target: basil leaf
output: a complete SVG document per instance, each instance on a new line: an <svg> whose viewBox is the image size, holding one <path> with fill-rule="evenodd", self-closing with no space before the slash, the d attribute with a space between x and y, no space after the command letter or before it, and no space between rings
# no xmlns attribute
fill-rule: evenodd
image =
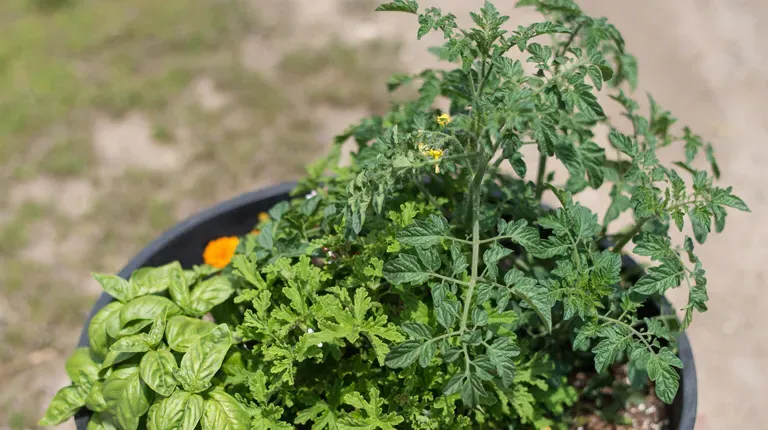
<svg viewBox="0 0 768 430"><path fill-rule="evenodd" d="M121 338L111 345L110 350L111 352L124 353L136 353L149 351L151 348L146 334L139 334Z"/></svg>
<svg viewBox="0 0 768 430"><path fill-rule="evenodd" d="M201 423L203 430L247 430L249 420L249 416L247 412L238 401L221 389L217 389L207 394L208 398L204 404L204 410Z"/></svg>
<svg viewBox="0 0 768 430"><path fill-rule="evenodd" d="M148 351L142 358L139 369L142 380L151 388L160 395L167 397L173 393L177 384L174 374L178 369L176 360L172 353L166 350L160 350L158 351Z"/></svg>
<svg viewBox="0 0 768 430"><path fill-rule="evenodd" d="M133 299L136 295L133 287L130 282L129 282L124 279L114 275L107 274L93 273L92 276L102 287L107 293L116 299L121 302L127 302Z"/></svg>
<svg viewBox="0 0 768 430"><path fill-rule="evenodd" d="M168 289L171 281L171 272L175 276L180 270L183 278L183 271L179 262L177 261L158 267L149 267L141 268L133 272L130 279L130 282L134 289L136 296L143 296L162 292Z"/></svg>
<svg viewBox="0 0 768 430"><path fill-rule="evenodd" d="M150 320L144 327L150 324L159 315L165 313L169 317L181 314L181 309L177 305L167 298L159 296L142 296L128 302L120 311L120 319L121 327L125 328L129 323L138 320Z"/></svg>
<svg viewBox="0 0 768 430"><path fill-rule="evenodd" d="M103 395L103 382L95 382L91 387L87 396L85 400L85 405L89 410L99 412L106 410L107 406L106 401Z"/></svg>
<svg viewBox="0 0 768 430"><path fill-rule="evenodd" d="M116 322L119 330L119 312L123 305L121 302L111 302L94 315L89 324L88 329L89 343L91 351L100 358L105 357L109 350L109 341L107 329L108 322Z"/></svg>
<svg viewBox="0 0 768 430"><path fill-rule="evenodd" d="M210 385L210 381L221 366L226 355L232 343L230 331L226 324L221 324L209 333L195 340L182 359L178 378L185 390L195 393L206 390Z"/></svg>
<svg viewBox="0 0 768 430"><path fill-rule="evenodd" d="M193 315L198 316L204 315L217 305L222 303L228 299L234 291L231 283L225 276L215 276L202 282L192 291L186 306L188 312Z"/></svg>
<svg viewBox="0 0 768 430"><path fill-rule="evenodd" d="M184 316L175 316L168 321L166 329L166 338L171 349L178 352L187 352L190 346L196 339L213 331L216 327L214 323Z"/></svg>
<svg viewBox="0 0 768 430"><path fill-rule="evenodd" d="M66 371L68 375L75 385L84 385L88 382L97 380L100 368L99 364L96 363L91 355L89 348L78 348L68 359L65 365Z"/></svg>
<svg viewBox="0 0 768 430"><path fill-rule="evenodd" d="M203 413L203 398L199 395L178 390L169 397L153 405L149 410L147 424L149 430L179 429L184 430L194 430L200 420Z"/></svg>
<svg viewBox="0 0 768 430"><path fill-rule="evenodd" d="M41 426L52 426L57 425L71 418L79 409L85 405L85 393L80 389L74 386L70 386L59 390L52 400L47 409L45 414L38 424Z"/></svg>
<svg viewBox="0 0 768 430"><path fill-rule="evenodd" d="M103 394L109 411L114 412L118 425L124 430L134 430L138 428L140 419L147 411L154 396L149 387L141 380L138 367L134 366L115 370L105 381L103 387Z"/></svg>
<svg viewBox="0 0 768 430"><path fill-rule="evenodd" d="M115 418L105 413L99 413L91 416L88 422L87 430L120 430L115 423Z"/></svg>
<svg viewBox="0 0 768 430"><path fill-rule="evenodd" d="M194 271L192 271L192 279L188 278L180 266L172 266L167 271L168 290L171 298L174 302L183 307L186 304L189 297L189 286L197 277Z"/></svg>

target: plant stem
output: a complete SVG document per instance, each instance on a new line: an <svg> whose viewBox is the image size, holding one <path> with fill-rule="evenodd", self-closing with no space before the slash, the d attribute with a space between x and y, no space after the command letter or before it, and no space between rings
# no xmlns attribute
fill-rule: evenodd
<svg viewBox="0 0 768 430"><path fill-rule="evenodd" d="M543 194L544 186L544 178L546 171L547 155L544 153L540 153L539 160L538 169L538 173L536 185L536 189L535 196L537 200L540 200Z"/></svg>
<svg viewBox="0 0 768 430"><path fill-rule="evenodd" d="M475 288L478 278L479 252L480 245L479 232L479 220L474 218L473 223L472 257L471 279L470 280L469 286L465 300L462 318L460 328L460 332L465 332L467 328L467 323L469 316L469 312Z"/></svg>
<svg viewBox="0 0 768 430"><path fill-rule="evenodd" d="M616 319L611 318L606 316L598 315L598 319L604 321L609 322L623 326L628 329L644 343L648 350L654 354L656 354L649 342L645 339L645 335L632 327L631 325Z"/></svg>
<svg viewBox="0 0 768 430"><path fill-rule="evenodd" d="M635 235L639 233L644 225L651 217L646 217L639 220L635 225L631 231L622 237L622 239L617 242L612 251L612 252L616 253L620 253L622 249Z"/></svg>

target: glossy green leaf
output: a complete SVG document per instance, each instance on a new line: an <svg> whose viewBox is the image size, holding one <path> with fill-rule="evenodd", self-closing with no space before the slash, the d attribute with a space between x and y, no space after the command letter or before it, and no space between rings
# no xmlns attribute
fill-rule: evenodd
<svg viewBox="0 0 768 430"><path fill-rule="evenodd" d="M209 333L196 339L182 358L177 378L187 392L197 393L206 390L210 385L210 381L220 368L232 342L231 334L226 324L221 324Z"/></svg>
<svg viewBox="0 0 768 430"><path fill-rule="evenodd" d="M94 354L100 358L104 358L109 351L109 336L107 330L108 323L111 323L119 328L119 312L123 305L121 302L111 302L95 314L91 320L88 326L89 345Z"/></svg>
<svg viewBox="0 0 768 430"><path fill-rule="evenodd" d="M215 329L216 325L211 322L179 315L169 319L166 328L166 338L169 346L172 350L183 353L187 351L191 344L198 338L209 333Z"/></svg>
<svg viewBox="0 0 768 430"><path fill-rule="evenodd" d="M68 375L75 385L85 385L89 382L97 380L100 366L94 359L89 349L90 348L79 348L66 360L65 368Z"/></svg>
<svg viewBox="0 0 768 430"><path fill-rule="evenodd" d="M115 370L104 382L103 389L103 395L108 407L108 411L114 413L118 425L125 430L136 430L139 425L140 418L147 412L154 397L150 388L141 380L138 367L132 366Z"/></svg>
<svg viewBox="0 0 768 430"><path fill-rule="evenodd" d="M163 292L167 290L172 282L176 282L180 270L182 270L179 262L176 261L165 265L157 267L146 267L138 269L132 273L130 280L131 285L132 285L137 296L141 296Z"/></svg>
<svg viewBox="0 0 768 430"><path fill-rule="evenodd" d="M78 387L70 386L59 390L52 400L47 409L45 414L38 424L41 426L52 426L57 425L71 418L79 409L85 405L86 393Z"/></svg>
<svg viewBox="0 0 768 430"><path fill-rule="evenodd" d="M171 396L156 403L151 407L148 413L147 426L149 430L164 430L169 429L190 430L194 430L197 426L203 414L204 399L199 395L190 393L180 390L176 390Z"/></svg>
<svg viewBox="0 0 768 430"><path fill-rule="evenodd" d="M153 390L157 393L165 397L170 396L176 388L177 382L175 376L178 369L175 357L170 351L166 350L148 351L142 358L139 366L141 379Z"/></svg>
<svg viewBox="0 0 768 430"><path fill-rule="evenodd" d="M129 282L124 279L114 275L94 273L92 276L102 287L107 293L116 299L121 302L128 302L138 295L133 286Z"/></svg>
<svg viewBox="0 0 768 430"><path fill-rule="evenodd" d="M198 316L204 315L216 306L224 302L233 294L234 290L230 281L225 276L214 276L199 283L192 291L185 308L193 315Z"/></svg>
<svg viewBox="0 0 768 430"><path fill-rule="evenodd" d="M202 430L247 430L249 421L248 413L236 399L220 389L216 389L207 394L208 398L204 402L201 424Z"/></svg>
<svg viewBox="0 0 768 430"><path fill-rule="evenodd" d="M151 295L139 297L125 304L120 310L120 323L123 328L132 322L137 320L148 321L145 327L152 323L157 316L164 313L169 318L182 313L178 305L177 305L167 298L160 296Z"/></svg>

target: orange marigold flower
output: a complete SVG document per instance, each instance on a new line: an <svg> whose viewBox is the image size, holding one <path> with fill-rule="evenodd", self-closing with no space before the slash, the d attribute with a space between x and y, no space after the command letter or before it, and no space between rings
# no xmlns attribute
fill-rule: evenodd
<svg viewBox="0 0 768 430"><path fill-rule="evenodd" d="M203 253L204 262L211 266L221 269L227 266L234 254L239 241L237 237L232 236L228 237L223 237L210 241L207 245Z"/></svg>
<svg viewBox="0 0 768 430"><path fill-rule="evenodd" d="M260 230L258 229L254 229L249 233L252 235L258 235L260 232Z"/></svg>
<svg viewBox="0 0 768 430"><path fill-rule="evenodd" d="M267 212L260 212L258 215L258 220L261 222L265 222L269 220L270 218Z"/></svg>

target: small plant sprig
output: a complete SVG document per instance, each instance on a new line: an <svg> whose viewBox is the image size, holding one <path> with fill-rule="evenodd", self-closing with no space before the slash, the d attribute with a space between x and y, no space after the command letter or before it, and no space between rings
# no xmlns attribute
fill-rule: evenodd
<svg viewBox="0 0 768 430"><path fill-rule="evenodd" d="M229 325L205 321L201 318L232 295L235 290L227 277L213 275L219 271L212 266L198 266L191 270L183 270L178 261L161 267L138 269L128 281L114 275L94 274L95 278L114 300L94 315L88 327L89 347L77 349L65 365L73 385L61 389L52 400L39 425L47 426L61 424L84 407L93 413L88 425L88 429L112 429L135 430L139 428L166 429L185 427L194 428L200 421L203 428L217 428L226 424L240 429L238 421L248 421L247 412L236 399L217 386L214 379L230 349L233 340Z"/></svg>
<svg viewBox="0 0 768 430"><path fill-rule="evenodd" d="M673 246L668 231L672 222L680 231L688 221L698 243L704 243L713 226L718 233L725 227L726 207L749 211L746 205L727 188L715 187L709 173L691 166L702 150L716 179L720 173L711 147L685 127L683 135L673 134L674 119L650 98L650 117L639 115L637 103L619 89L610 96L622 105L634 129L626 135L611 125L596 97L605 84L615 89L626 81L634 88L637 74L634 59L626 53L620 33L603 19L589 18L572 1L528 1L517 3L536 6L550 20L507 32L500 27L508 20L489 3L472 18L477 27L458 31L454 16L431 7L419 15L419 37L437 29L447 38L439 54L462 67L448 72L428 70L416 76L396 76L392 86L419 79L421 99L382 132L372 145L366 146L367 123L352 132L361 144L360 159L368 152L350 186L345 215L350 240L362 231L370 206L379 214L385 201L401 194L411 184L431 175L425 166L439 166L444 174L429 181L449 182L454 196L467 195L463 200L434 205L451 219L434 214L397 231L396 238L405 249L383 266L384 278L392 285L430 286L437 326L409 320L400 324L408 339L393 348L386 359L389 366L402 369L418 362L422 367L439 366L452 375L443 393L460 393L464 403L472 408L500 400L513 383L511 358L521 354L514 335L503 327L513 324L519 313L510 310L511 301L519 301L519 308L535 311L547 331L552 331L555 312L558 326L567 323L577 334L573 348L580 349L594 342L595 366L600 372L626 354L632 368L649 375L661 400L670 403L678 390L680 361L665 342L671 339L668 326L658 323L669 317L643 322L634 317L641 304L685 283L690 292L681 329L689 326L695 311L706 311L706 275L688 236L681 247ZM539 152L537 181L528 183L530 198L537 202L547 188L555 192L563 207L527 218L501 212L507 196L493 198L493 190L503 183L498 168L506 160L521 179L528 173L520 148L534 144ZM622 286L620 254L631 240L636 244L635 252L659 262L634 284ZM573 196L588 188L599 188L611 182L611 205L599 224L597 214L573 201ZM429 124L425 111L439 95L451 99L451 123ZM657 159L657 149L683 144L686 158L667 167ZM564 164L569 174L564 186L556 186L546 167L552 156ZM635 224L617 234L608 234L609 225L627 210L634 211ZM597 124L608 124L612 157L593 141ZM419 13L416 1L395 1L381 6L378 10ZM526 75L522 63L505 55L516 48L537 71ZM500 274L498 262L512 256L520 265ZM553 35L554 44L547 46L531 40L542 35ZM423 146L439 152L442 157L423 157ZM615 243L610 249L600 249L605 240ZM692 177L692 190L680 174ZM425 191L431 203L438 199ZM496 232L485 234L496 223Z"/></svg>

